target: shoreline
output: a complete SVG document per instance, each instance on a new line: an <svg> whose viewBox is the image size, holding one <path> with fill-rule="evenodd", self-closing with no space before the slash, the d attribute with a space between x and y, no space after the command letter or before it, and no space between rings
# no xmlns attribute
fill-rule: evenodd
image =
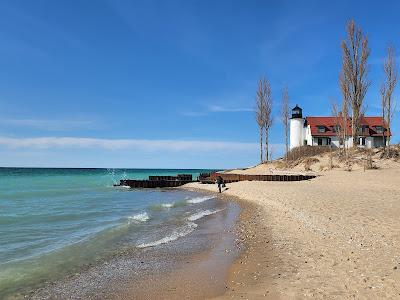
<svg viewBox="0 0 400 300"><path fill-rule="evenodd" d="M211 298L223 294L226 288L226 276L232 263L239 254L237 244L236 226L240 211L240 206L234 202L228 201L224 198L216 197L226 207L221 211L196 221L198 225L196 229L188 235L171 242L152 247L137 249L126 249L108 258L86 266L74 273L53 282L47 282L41 287L21 296L30 299L104 299L146 299L150 298L180 299L185 298L198 299ZM200 196L207 195L211 197L210 193L199 192Z"/></svg>
<svg viewBox="0 0 400 300"><path fill-rule="evenodd" d="M221 194L231 197L239 197L239 202L255 205L253 212L243 209L241 218L243 242L247 247L230 268L228 291L215 299L247 298L251 299L324 298L395 298L400 296L400 221L398 217L400 213L400 168L394 167L385 169L349 172L334 170L309 181L299 182L240 182L227 185L228 189ZM184 188L215 192L215 185L188 184Z"/></svg>
<svg viewBox="0 0 400 300"><path fill-rule="evenodd" d="M271 240L273 240L266 222L264 207L251 200L239 196L235 193L229 192L229 186L220 194L217 190L215 184L188 184L179 188L204 193L212 193L227 201L232 201L240 205L241 210L236 226L237 235L239 240L240 254L230 265L226 279L226 289L224 293L210 298L211 299L221 300L242 298L247 299L256 299L260 297L263 299L279 299L280 295L275 289L270 277L269 270L278 268L280 261L274 251ZM262 278L267 285L261 289L256 286ZM269 267L264 270L260 270L266 265Z"/></svg>

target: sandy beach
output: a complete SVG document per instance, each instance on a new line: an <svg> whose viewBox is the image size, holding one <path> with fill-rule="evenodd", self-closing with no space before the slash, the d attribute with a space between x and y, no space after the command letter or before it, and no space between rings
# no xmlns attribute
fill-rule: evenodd
<svg viewBox="0 0 400 300"><path fill-rule="evenodd" d="M316 179L298 182L241 182L229 184L223 194L237 197L242 207L241 223L239 230L246 249L230 269L227 292L217 299L241 298L246 299L257 299L346 298L366 299L389 298L400 298L400 166L394 162L382 169L365 171L359 170L348 172L341 170L322 172ZM204 185L197 183L191 183L185 188L216 191L215 185Z"/></svg>

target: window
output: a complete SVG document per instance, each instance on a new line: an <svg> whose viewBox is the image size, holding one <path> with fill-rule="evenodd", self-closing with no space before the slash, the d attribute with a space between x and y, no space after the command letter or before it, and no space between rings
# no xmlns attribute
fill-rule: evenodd
<svg viewBox="0 0 400 300"><path fill-rule="evenodd" d="M385 131L384 130L383 126L376 126L375 129L376 127L376 132L381 134Z"/></svg>
<svg viewBox="0 0 400 300"><path fill-rule="evenodd" d="M359 129L358 131L360 134L367 133L368 129L368 125L362 125Z"/></svg>
<svg viewBox="0 0 400 300"><path fill-rule="evenodd" d="M318 133L325 133L325 127L323 126L318 126Z"/></svg>

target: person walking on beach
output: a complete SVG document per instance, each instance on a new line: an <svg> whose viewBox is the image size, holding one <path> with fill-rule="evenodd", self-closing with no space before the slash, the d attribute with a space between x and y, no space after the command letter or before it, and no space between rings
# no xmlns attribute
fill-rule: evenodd
<svg viewBox="0 0 400 300"><path fill-rule="evenodd" d="M222 191L222 187L224 184L223 178L220 176L219 175L216 179L216 182L218 186L219 192L220 194Z"/></svg>

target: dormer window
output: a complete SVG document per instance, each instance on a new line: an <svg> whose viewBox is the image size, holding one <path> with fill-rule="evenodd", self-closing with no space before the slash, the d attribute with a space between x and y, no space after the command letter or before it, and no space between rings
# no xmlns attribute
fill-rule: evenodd
<svg viewBox="0 0 400 300"><path fill-rule="evenodd" d="M325 126L318 126L318 133L325 133L326 131L326 130Z"/></svg>
<svg viewBox="0 0 400 300"><path fill-rule="evenodd" d="M376 127L376 131L378 134L382 134L384 131L384 130L383 126L376 126L375 129Z"/></svg>
<svg viewBox="0 0 400 300"><path fill-rule="evenodd" d="M363 134L361 133L367 133L369 127L367 126L369 125L362 125L359 129L359 133Z"/></svg>

